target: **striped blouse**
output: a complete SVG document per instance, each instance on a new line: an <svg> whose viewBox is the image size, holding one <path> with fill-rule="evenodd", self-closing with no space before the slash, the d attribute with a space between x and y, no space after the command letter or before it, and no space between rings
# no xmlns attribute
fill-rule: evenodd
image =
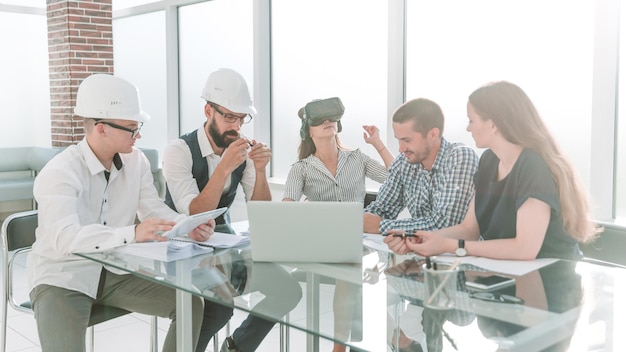
<svg viewBox="0 0 626 352"><path fill-rule="evenodd" d="M338 164L335 177L333 176L320 159L313 155L298 161L292 165L285 185L284 198L290 198L297 201L304 195L310 201L330 201L363 202L366 194L365 181L366 177L381 183L385 182L387 175L387 171L383 165L357 149L353 151L339 150Z"/></svg>

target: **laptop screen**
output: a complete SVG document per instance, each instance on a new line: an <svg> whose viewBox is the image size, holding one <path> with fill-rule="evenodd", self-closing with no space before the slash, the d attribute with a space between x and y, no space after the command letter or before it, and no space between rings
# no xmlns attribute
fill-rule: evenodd
<svg viewBox="0 0 626 352"><path fill-rule="evenodd" d="M356 202L292 202L248 201L247 206L252 257L256 261L291 262L348 263L361 263L363 254L363 204Z"/></svg>

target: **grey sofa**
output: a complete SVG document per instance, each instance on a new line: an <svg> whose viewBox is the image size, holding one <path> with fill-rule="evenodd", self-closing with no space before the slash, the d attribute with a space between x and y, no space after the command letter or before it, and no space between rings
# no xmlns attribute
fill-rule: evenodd
<svg viewBox="0 0 626 352"><path fill-rule="evenodd" d="M34 180L37 174L49 160L64 148L44 147L8 147L6 148L0 148L0 201L26 200L33 199L33 186Z"/></svg>
<svg viewBox="0 0 626 352"><path fill-rule="evenodd" d="M33 184L36 176L46 163L65 148L53 147L6 147L0 149L0 202L20 200L33 200ZM161 198L164 198L165 190L165 181L162 175L159 160L158 150L147 148L141 148L151 164L151 169L154 179L154 183Z"/></svg>

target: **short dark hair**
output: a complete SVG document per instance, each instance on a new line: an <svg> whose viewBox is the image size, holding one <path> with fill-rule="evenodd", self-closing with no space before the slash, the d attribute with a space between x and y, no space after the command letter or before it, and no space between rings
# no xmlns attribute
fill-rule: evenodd
<svg viewBox="0 0 626 352"><path fill-rule="evenodd" d="M406 102L397 109L393 115L392 121L398 123L404 123L410 120L413 120L413 130L422 134L425 135L434 128L438 128L440 137L442 136L444 127L444 116L440 107L433 101L423 98L418 98Z"/></svg>

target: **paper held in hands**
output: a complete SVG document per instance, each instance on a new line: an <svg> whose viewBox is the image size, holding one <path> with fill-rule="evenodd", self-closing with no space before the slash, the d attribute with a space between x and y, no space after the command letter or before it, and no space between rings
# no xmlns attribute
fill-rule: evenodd
<svg viewBox="0 0 626 352"><path fill-rule="evenodd" d="M199 245L193 243L189 243L173 241L164 241L162 242L155 242L133 243L123 246L115 248L116 252L167 262L191 257L197 255L213 252L213 248Z"/></svg>
<svg viewBox="0 0 626 352"><path fill-rule="evenodd" d="M172 241L177 241L188 242L193 243L197 245L215 248L230 248L248 244L250 240L249 237L239 235L217 232L216 232L206 241L201 242L199 241L195 241L187 236L177 236L170 239Z"/></svg>
<svg viewBox="0 0 626 352"><path fill-rule="evenodd" d="M169 262L175 260L187 258L197 255L212 252L214 248L229 248L249 244L249 237L225 233L216 232L211 236L209 240L202 242L195 241L187 236L177 236L167 241L159 242L133 243L123 246L115 248L116 252L134 255L146 258Z"/></svg>
<svg viewBox="0 0 626 352"><path fill-rule="evenodd" d="M169 231L163 233L163 236L170 238L177 236L182 236L187 234L201 224L206 223L211 219L215 219L224 213L228 209L227 207L223 207L218 209L192 215L179 222Z"/></svg>

